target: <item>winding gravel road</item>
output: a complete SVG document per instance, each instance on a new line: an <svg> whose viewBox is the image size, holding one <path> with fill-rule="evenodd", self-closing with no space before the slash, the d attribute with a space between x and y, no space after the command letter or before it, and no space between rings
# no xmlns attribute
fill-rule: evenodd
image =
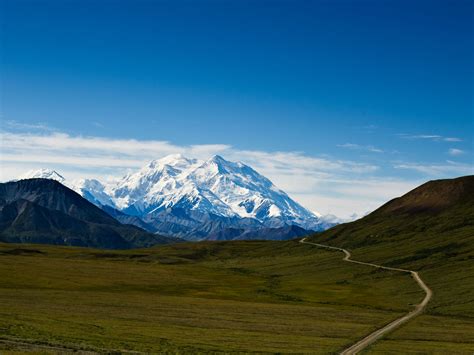
<svg viewBox="0 0 474 355"><path fill-rule="evenodd" d="M425 296L421 303L416 305L415 309L411 311L381 328L373 332L340 353L342 355L353 355L358 353L381 338L382 337L389 332L397 328L411 319L421 314L432 297L432 290L426 285L417 272L411 270L388 267L380 265L352 260L351 258L351 254L348 250L341 248L306 241L307 238L302 238L300 243L313 245L324 248L343 252L345 256L343 260L349 262L357 264L365 265L381 269L410 273L413 278L423 290L425 292Z"/></svg>

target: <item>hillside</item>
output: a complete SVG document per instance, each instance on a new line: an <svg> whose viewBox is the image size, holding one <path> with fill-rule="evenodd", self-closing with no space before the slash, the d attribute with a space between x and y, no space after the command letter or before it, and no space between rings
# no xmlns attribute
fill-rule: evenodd
<svg viewBox="0 0 474 355"><path fill-rule="evenodd" d="M355 251L359 248L374 248L383 254L384 259L377 260L387 262L387 257L392 265L406 266L412 261L420 261L426 258L440 257L440 261L445 262L452 259L456 260L461 259L471 252L474 248L474 182L474 176L467 176L455 179L431 181L424 184L404 195L389 202L360 220L336 226L329 230L312 236L319 241L341 247L351 249ZM406 253L400 259L402 249ZM435 255L437 251L443 255Z"/></svg>
<svg viewBox="0 0 474 355"><path fill-rule="evenodd" d="M0 184L0 241L14 243L38 243L120 249L143 247L172 242L174 239L151 234L137 227L129 225L123 225L106 213L76 193L55 180L47 179L30 179Z"/></svg>
<svg viewBox="0 0 474 355"><path fill-rule="evenodd" d="M374 350L387 351L386 346L396 340L402 339L407 346L415 346L414 339L448 340L441 334L428 332L432 325L431 316L443 316L447 322L462 318L474 325L474 175L453 179L430 181L404 195L389 202L367 216L357 221L337 226L325 232L311 236L311 240L321 243L344 248L351 251L354 259L389 266L417 270L434 292L434 296L428 307L427 315L422 316L392 334L385 340L375 345ZM419 350L423 350L423 342L418 342ZM407 351L407 348L400 348L399 351Z"/></svg>

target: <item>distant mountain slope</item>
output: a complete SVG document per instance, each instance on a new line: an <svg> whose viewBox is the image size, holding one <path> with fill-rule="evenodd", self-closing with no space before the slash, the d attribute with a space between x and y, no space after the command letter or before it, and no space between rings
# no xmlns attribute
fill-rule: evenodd
<svg viewBox="0 0 474 355"><path fill-rule="evenodd" d="M207 236L206 240L287 240L308 235L313 233L295 225L291 225L275 228L263 228L255 230L251 230L231 228L213 233Z"/></svg>
<svg viewBox="0 0 474 355"><path fill-rule="evenodd" d="M76 193L55 180L47 179L29 179L0 184L0 241L11 242L46 243L50 244L84 246L104 248L132 248L172 242L173 239L151 234L139 228L129 225L123 225L106 213Z"/></svg>
<svg viewBox="0 0 474 355"><path fill-rule="evenodd" d="M155 233L158 231L151 225L146 223L138 217L126 214L110 206L106 205L101 205L101 209L120 222L120 223L125 224L133 225L145 230L151 233Z"/></svg>
<svg viewBox="0 0 474 355"><path fill-rule="evenodd" d="M474 317L474 176L466 176L461 178L430 181L404 195L389 202L365 217L354 222L339 225L319 234L315 234L312 239L317 242L345 248L351 250L355 259L390 266L418 270L435 294L429 306L431 313Z"/></svg>

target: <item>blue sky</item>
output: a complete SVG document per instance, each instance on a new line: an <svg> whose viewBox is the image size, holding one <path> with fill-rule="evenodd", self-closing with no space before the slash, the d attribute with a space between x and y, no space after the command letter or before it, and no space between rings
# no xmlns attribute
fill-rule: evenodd
<svg viewBox="0 0 474 355"><path fill-rule="evenodd" d="M314 210L345 215L353 211L361 213L423 181L472 173L473 159L473 77L473 1L340 0L332 1L176 1L0 0L2 17L1 51L2 179L7 179L27 168L52 166L73 175L119 175L144 160L176 150L202 156L218 152L226 157L251 163L304 204ZM101 154L100 168L85 161L60 160L71 152L71 146L58 144L65 137L104 142L110 162ZM146 151L121 152L120 143L132 140L138 144L144 141ZM137 163L117 165L112 159L124 160L123 153ZM160 142L168 142L165 150L146 148L147 141L154 148ZM84 150L73 151L75 156L91 156L84 142ZM267 160L276 153L283 154L270 168ZM331 162L340 162L344 167L329 168ZM365 180L374 182L355 191ZM13 146L23 140L28 147ZM298 174L302 180L286 178ZM383 190L373 197L370 191Z"/></svg>

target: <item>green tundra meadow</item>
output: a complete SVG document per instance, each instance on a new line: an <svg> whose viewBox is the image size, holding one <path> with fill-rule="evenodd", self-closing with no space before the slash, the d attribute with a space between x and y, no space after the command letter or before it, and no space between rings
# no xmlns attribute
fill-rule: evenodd
<svg viewBox="0 0 474 355"><path fill-rule="evenodd" d="M186 352L335 352L400 315L421 299L423 294L407 275L375 270L369 267L351 265L341 261L341 255L297 242L238 241L229 242L185 243L148 249L125 251L104 251L91 249L37 245L0 244L0 302L2 306L0 317L1 348L21 351L21 342L93 351Z"/></svg>
<svg viewBox="0 0 474 355"><path fill-rule="evenodd" d="M139 250L116 251L40 245L0 244L0 336L2 353L15 353L35 349L39 352L73 351L120 352L164 352L197 353L233 352L336 353L365 335L403 314L425 296L409 275L343 262L341 253L329 251L293 240L285 242L251 241L185 243ZM466 352L473 348L474 323L471 318L428 314L396 332L385 341L371 348L369 352L383 352L395 341L401 340L396 349L412 348L414 343L432 344L433 349ZM416 330L416 341L406 342L408 329Z"/></svg>

